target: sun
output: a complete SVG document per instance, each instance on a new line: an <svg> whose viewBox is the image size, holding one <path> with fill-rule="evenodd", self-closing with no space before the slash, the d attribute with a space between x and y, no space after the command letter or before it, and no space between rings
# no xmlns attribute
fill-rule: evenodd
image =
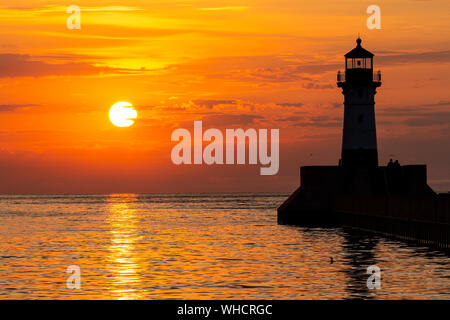
<svg viewBox="0 0 450 320"><path fill-rule="evenodd" d="M134 122L132 119L137 119L137 112L130 103L126 102L119 102L114 104L111 108L109 112L109 116L110 120L115 126L122 127L127 127L131 126Z"/></svg>

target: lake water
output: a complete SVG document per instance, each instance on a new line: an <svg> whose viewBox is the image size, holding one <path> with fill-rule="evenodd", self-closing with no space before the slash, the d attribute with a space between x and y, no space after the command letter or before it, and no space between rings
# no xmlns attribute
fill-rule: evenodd
<svg viewBox="0 0 450 320"><path fill-rule="evenodd" d="M334 299L357 298L380 299L450 299L450 257L445 253L372 234L339 228L328 229L281 226L276 224L276 208L287 198L286 194L117 194L113 195L32 195L0 196L0 299L258 299ZM66 289L67 266L78 265L81 272L81 289ZM381 268L381 289L368 289L366 281L369 276L366 272L369 265L376 265Z"/></svg>

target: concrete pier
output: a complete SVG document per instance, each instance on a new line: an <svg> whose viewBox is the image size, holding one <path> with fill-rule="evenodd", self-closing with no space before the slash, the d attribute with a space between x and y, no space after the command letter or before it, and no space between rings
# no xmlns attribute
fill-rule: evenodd
<svg viewBox="0 0 450 320"><path fill-rule="evenodd" d="M278 223L320 227L348 226L370 231L379 232L397 238L432 245L441 248L450 249L450 194L442 194L427 196L412 197L405 195L337 195L331 194L321 197L309 197L299 190L278 209Z"/></svg>

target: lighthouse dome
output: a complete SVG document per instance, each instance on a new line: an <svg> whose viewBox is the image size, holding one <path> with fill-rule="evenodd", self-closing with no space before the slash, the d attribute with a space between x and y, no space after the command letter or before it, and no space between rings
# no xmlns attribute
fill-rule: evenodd
<svg viewBox="0 0 450 320"><path fill-rule="evenodd" d="M362 41L359 37L356 41L357 44L356 47L347 53L345 55L346 58L371 58L375 55L370 52L362 47L361 44Z"/></svg>

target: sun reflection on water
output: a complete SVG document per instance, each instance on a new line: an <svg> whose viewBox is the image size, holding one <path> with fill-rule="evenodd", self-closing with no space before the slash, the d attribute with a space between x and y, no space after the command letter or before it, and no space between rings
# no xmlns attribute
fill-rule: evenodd
<svg viewBox="0 0 450 320"><path fill-rule="evenodd" d="M111 254L108 260L108 267L113 276L114 281L112 286L109 290L113 296L119 299L137 299L142 298L141 291L137 289L142 282L140 275L142 260L137 251L136 244L140 241L142 237L139 233L138 225L139 219L136 209L133 208L131 204L137 197L137 195L131 194L113 194L109 196L107 203L107 220L110 226L111 242L108 248Z"/></svg>

